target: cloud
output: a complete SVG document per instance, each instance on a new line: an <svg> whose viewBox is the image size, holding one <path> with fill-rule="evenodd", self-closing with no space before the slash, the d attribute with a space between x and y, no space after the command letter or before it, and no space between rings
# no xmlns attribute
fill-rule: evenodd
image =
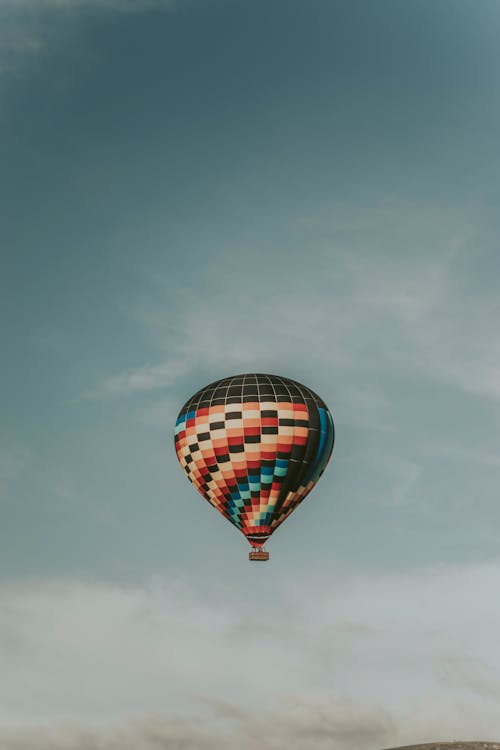
<svg viewBox="0 0 500 750"><path fill-rule="evenodd" d="M463 731L484 737L484 727L481 723L486 712L481 710L481 720L470 723L471 716L466 709L466 722L462 713L464 706L446 706L448 733L443 735L443 722L428 721L425 716L391 714L381 708L340 699L295 701L276 711L240 711L228 718L227 709L222 715L217 712L211 717L180 717L158 714L114 724L101 725L77 723L64 723L31 727L0 727L0 748L7 750L108 750L169 750L174 747L186 750L232 750L236 747L246 750L280 750L284 747L294 750L375 750L391 743L412 741L420 742L431 737L451 738ZM493 720L493 708L488 717ZM500 745L491 745L492 750Z"/></svg>
<svg viewBox="0 0 500 750"><path fill-rule="evenodd" d="M177 4L178 0L0 0L0 10L14 10L18 11L27 10L36 10L39 12L46 10L71 10L86 9L113 10L121 12L144 12L155 9L171 9Z"/></svg>
<svg viewBox="0 0 500 750"><path fill-rule="evenodd" d="M440 442L428 440L426 444L420 448L422 451L430 455L439 456L458 463L468 462L495 468L500 467L500 455L486 450L480 451L469 445L465 447L457 444Z"/></svg>
<svg viewBox="0 0 500 750"><path fill-rule="evenodd" d="M181 747L187 750L231 750L236 747L246 750L278 750L284 746L293 750L301 750L305 747L317 750L371 750L394 735L394 722L382 709L357 705L347 701L298 702L280 711L255 713L245 712L225 723L216 716L211 719L194 717L182 718L156 715L122 725L97 728L79 725L65 725L27 729L0 729L0 746L14 750L106 750L157 750Z"/></svg>
<svg viewBox="0 0 500 750"><path fill-rule="evenodd" d="M0 501L5 497L11 485L20 475L23 468L28 460L28 450L19 447L1 450L0 453Z"/></svg>
<svg viewBox="0 0 500 750"><path fill-rule="evenodd" d="M406 574L346 574L339 570L280 579L280 585L260 582L257 608L243 577L241 584L220 580L158 580L146 586L50 580L0 586L0 661L3 667L0 688L0 748L100 748L185 747L300 748L360 750L450 736L499 736L500 722L497 709L500 662L497 633L500 625L500 611L493 596L500 565L437 567Z"/></svg>
<svg viewBox="0 0 500 750"><path fill-rule="evenodd" d="M68 24L76 19L84 11L103 11L125 14L143 13L151 11L174 11L180 0L0 0L0 76L15 75L22 66L37 59L48 51L53 44L55 36L70 33L71 28Z"/></svg>
<svg viewBox="0 0 500 750"><path fill-rule="evenodd" d="M124 373L111 374L100 386L103 393L136 392L138 381L144 389L157 388L162 381L153 374L178 370L179 377L195 371L209 378L256 368L300 374L313 368L320 385L324 373L357 396L358 409L368 421L385 405L375 380L388 376L410 376L500 401L500 347L495 329L499 303L496 290L476 289L472 278L470 246L474 236L474 224L456 216L440 216L430 206L394 204L389 212L384 202L367 208L365 218L339 215L337 230L349 238L349 246L341 245L332 230L332 238L322 237L306 256L294 245L311 241L299 232L287 250L233 248L233 252L207 249L207 264L221 271L209 277L205 262L184 275L193 281L181 288L177 279L164 281L161 305L146 314L148 330L162 331L159 360L146 368L142 362ZM373 253L366 243L378 231L378 245L387 240L387 248Z"/></svg>
<svg viewBox="0 0 500 750"><path fill-rule="evenodd" d="M500 682L497 675L484 660L473 657L466 654L444 653L436 658L436 667L443 683L451 687L464 687L482 698L497 699L500 695Z"/></svg>
<svg viewBox="0 0 500 750"><path fill-rule="evenodd" d="M120 395L167 388L186 372L186 362L179 361L168 361L158 365L146 365L137 369L104 378L96 391L87 395Z"/></svg>

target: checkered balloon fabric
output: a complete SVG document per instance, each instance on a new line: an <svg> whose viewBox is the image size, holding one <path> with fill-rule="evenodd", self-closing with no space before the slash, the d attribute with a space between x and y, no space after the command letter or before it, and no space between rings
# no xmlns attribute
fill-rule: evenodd
<svg viewBox="0 0 500 750"><path fill-rule="evenodd" d="M188 478L196 488L220 513L243 533L253 547L261 547L278 526L284 521L310 492L322 474L333 452L334 430L332 417L324 402L308 388L287 378L263 374L243 374L217 381L197 392L180 411L175 428L175 445L178 459Z"/></svg>

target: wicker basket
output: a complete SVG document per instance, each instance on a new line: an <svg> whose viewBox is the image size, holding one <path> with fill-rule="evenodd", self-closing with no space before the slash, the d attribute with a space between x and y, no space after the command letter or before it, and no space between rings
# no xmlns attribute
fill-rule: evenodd
<svg viewBox="0 0 500 750"><path fill-rule="evenodd" d="M259 549L253 549L249 554L249 561L265 561L269 560L269 552Z"/></svg>

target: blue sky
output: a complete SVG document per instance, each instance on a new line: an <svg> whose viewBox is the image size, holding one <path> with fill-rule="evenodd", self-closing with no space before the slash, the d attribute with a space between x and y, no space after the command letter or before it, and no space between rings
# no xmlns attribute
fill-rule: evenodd
<svg viewBox="0 0 500 750"><path fill-rule="evenodd" d="M0 737L10 748L127 747L150 750L152 730L164 747L182 739L188 747L262 747L367 748L457 736L499 737L500 653L496 640L500 612L493 593L500 574L498 550L500 454L499 232L499 8L496 2L231 0L124 1L112 0L0 0L1 411L0 460L0 662L6 678L0 692ZM249 566L245 540L198 497L177 466L171 432L177 412L191 393L214 379L247 370L283 374L312 386L332 408L337 438L334 459L314 493L272 539L268 566Z"/></svg>

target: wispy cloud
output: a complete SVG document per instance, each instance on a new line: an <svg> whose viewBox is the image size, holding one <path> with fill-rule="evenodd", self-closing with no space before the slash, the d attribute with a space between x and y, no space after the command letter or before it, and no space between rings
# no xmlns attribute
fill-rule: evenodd
<svg viewBox="0 0 500 750"><path fill-rule="evenodd" d="M37 58L47 52L51 42L57 33L65 34L67 21L76 19L79 13L86 11L105 11L123 14L143 13L156 10L174 11L180 0L0 0L0 76L8 74L15 75L20 66Z"/></svg>
<svg viewBox="0 0 500 750"><path fill-rule="evenodd" d="M104 378L95 393L90 395L120 395L165 388L171 385L186 372L187 362L179 360L164 362L158 365L148 365L113 376Z"/></svg>
<svg viewBox="0 0 500 750"><path fill-rule="evenodd" d="M162 330L165 315L176 333L163 338L166 355L146 371L142 363L127 373L112 375L102 383L102 392L117 393L135 392L140 382L143 388L156 388L162 372L206 372L208 377L255 368L285 369L297 373L307 365L318 373L327 372L350 388L354 386L370 395L368 408L372 408L378 397L367 374L416 376L500 401L500 347L495 329L499 302L495 292L475 291L467 275L471 227L451 226L431 213L426 218L426 206L395 206L389 215L385 207L372 207L371 213L396 225L387 251L374 254L354 236L350 251L326 239L305 257L291 247L285 258L254 251L248 263L246 249L234 249L234 256L242 257L239 263L214 255L210 260L224 271L210 282L210 302L196 291L204 285L203 275L193 273L194 283L180 291L166 283L168 310L157 309L155 326ZM415 231L415 213L419 219L420 244L412 237L412 252L398 250L409 241L405 233ZM276 264L276 271L262 275L261 268L272 269ZM155 315L149 315L149 328Z"/></svg>
<svg viewBox="0 0 500 750"><path fill-rule="evenodd" d="M109 9L121 12L143 12L154 9L171 9L177 4L179 0L0 0L0 10L6 9L19 11L27 9L40 11L47 10L67 10L87 8L103 9L104 10Z"/></svg>
<svg viewBox="0 0 500 750"><path fill-rule="evenodd" d="M19 476L23 467L24 467L28 458L28 452L24 449L18 448L6 449L0 452L0 500L2 500L11 485Z"/></svg>
<svg viewBox="0 0 500 750"><path fill-rule="evenodd" d="M392 489L386 500L387 505L398 506L405 505L409 500L416 485L422 474L422 467L414 461L399 459L393 456L389 459L381 457L379 463L386 463L388 471L392 478Z"/></svg>
<svg viewBox="0 0 500 750"><path fill-rule="evenodd" d="M436 657L436 668L443 683L453 688L467 689L481 698L497 700L500 696L500 678L485 660L476 658L466 654L444 653Z"/></svg>
<svg viewBox="0 0 500 750"><path fill-rule="evenodd" d="M469 445L465 446L455 443L446 443L429 440L426 444L420 447L420 452L430 455L439 456L452 462L477 464L490 467L496 468L500 467L500 455L487 450L481 451Z"/></svg>

